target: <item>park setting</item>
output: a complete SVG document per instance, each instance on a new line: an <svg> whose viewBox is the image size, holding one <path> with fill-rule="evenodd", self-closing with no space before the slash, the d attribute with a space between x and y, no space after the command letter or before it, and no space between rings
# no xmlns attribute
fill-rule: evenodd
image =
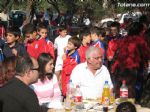
<svg viewBox="0 0 150 112"><path fill-rule="evenodd" d="M0 0L0 112L150 112L150 0Z"/></svg>

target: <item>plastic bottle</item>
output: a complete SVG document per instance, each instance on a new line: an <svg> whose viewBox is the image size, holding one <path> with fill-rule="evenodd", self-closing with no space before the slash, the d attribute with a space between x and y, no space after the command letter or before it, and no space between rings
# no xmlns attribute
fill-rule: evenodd
<svg viewBox="0 0 150 112"><path fill-rule="evenodd" d="M67 93L65 102L65 106L66 110L71 110L73 102L73 95L72 91L73 87L72 80L69 80L69 81L67 85Z"/></svg>
<svg viewBox="0 0 150 112"><path fill-rule="evenodd" d="M74 94L74 83L73 85L72 80L69 80L69 89L71 90L68 90L72 93L70 94Z"/></svg>
<svg viewBox="0 0 150 112"><path fill-rule="evenodd" d="M121 102L124 101L126 101L128 98L128 87L126 85L126 81L124 79L122 82L122 86L120 88L120 98Z"/></svg>
<svg viewBox="0 0 150 112"><path fill-rule="evenodd" d="M115 95L114 88L111 88L110 97L110 103L113 104L115 103Z"/></svg>
<svg viewBox="0 0 150 112"><path fill-rule="evenodd" d="M71 89L70 85L71 81L69 79L67 86L67 94L66 92L67 95L71 93Z"/></svg>
<svg viewBox="0 0 150 112"><path fill-rule="evenodd" d="M76 87L76 91L74 96L75 100L74 98L75 102L75 104L77 109L82 109L83 108L83 104L82 99L83 101L82 93L80 89L80 86L78 84Z"/></svg>
<svg viewBox="0 0 150 112"><path fill-rule="evenodd" d="M110 88L108 82L109 81L105 81L104 87L103 88L102 99L102 103L104 107L105 107L109 106L110 102Z"/></svg>

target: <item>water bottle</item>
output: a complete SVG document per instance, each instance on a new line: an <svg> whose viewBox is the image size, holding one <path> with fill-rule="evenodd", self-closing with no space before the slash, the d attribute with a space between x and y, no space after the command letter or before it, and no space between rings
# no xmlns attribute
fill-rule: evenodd
<svg viewBox="0 0 150 112"><path fill-rule="evenodd" d="M75 104L77 109L82 109L83 108L83 104L82 99L83 101L82 93L80 89L80 86L78 84L76 87L76 91L74 96L75 100L74 98L75 102Z"/></svg>
<svg viewBox="0 0 150 112"><path fill-rule="evenodd" d="M121 103L122 101L126 101L128 98L128 87L126 85L126 81L124 79L122 82L122 86L120 88L120 99Z"/></svg>
<svg viewBox="0 0 150 112"><path fill-rule="evenodd" d="M69 80L69 81L67 85L67 93L66 97L65 106L66 110L71 110L72 108L72 106L74 101L73 96L73 91L72 93L73 89L73 85L72 80Z"/></svg>
<svg viewBox="0 0 150 112"><path fill-rule="evenodd" d="M109 106L110 102L110 88L108 82L109 81L105 81L104 87L103 88L102 99L102 103L104 107L105 107Z"/></svg>

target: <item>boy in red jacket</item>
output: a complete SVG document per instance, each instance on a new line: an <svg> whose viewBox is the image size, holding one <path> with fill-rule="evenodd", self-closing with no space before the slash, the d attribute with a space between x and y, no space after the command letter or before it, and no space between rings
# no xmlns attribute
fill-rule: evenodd
<svg viewBox="0 0 150 112"><path fill-rule="evenodd" d="M40 24L37 29L37 32L40 37L39 41L42 45L43 43L43 47L41 47L41 53L44 53L42 52L47 53L48 53L54 58L55 58L54 51L54 47L53 43L49 40L48 35L48 31L47 27L42 24Z"/></svg>
<svg viewBox="0 0 150 112"><path fill-rule="evenodd" d="M70 79L70 76L73 69L76 65L80 63L80 59L77 49L78 49L80 45L80 41L77 37L73 37L69 39L68 42L67 46L66 50L67 48L66 52L63 57L63 66L61 74L62 90L63 97L64 96L66 96L67 89L67 85Z"/></svg>
<svg viewBox="0 0 150 112"><path fill-rule="evenodd" d="M86 31L85 30L82 34L81 32L80 38L82 42L81 45L78 50L80 56L80 60L81 62L85 62L86 61L86 57L85 53L86 51L89 47L91 40L90 32Z"/></svg>
<svg viewBox="0 0 150 112"><path fill-rule="evenodd" d="M22 31L25 37L24 43L26 47L27 51L27 52L29 55L30 56L36 59L38 58L39 52L39 45L37 37L37 30L34 25L30 24L26 24L23 28L23 31Z"/></svg>

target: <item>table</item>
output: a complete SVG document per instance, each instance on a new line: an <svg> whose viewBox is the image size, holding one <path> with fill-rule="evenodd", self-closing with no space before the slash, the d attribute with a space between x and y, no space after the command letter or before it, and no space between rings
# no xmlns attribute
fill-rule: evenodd
<svg viewBox="0 0 150 112"><path fill-rule="evenodd" d="M96 111L98 110L88 110L90 111L83 110L75 111L77 110L65 111L65 109L49 109L48 112L102 112L102 110ZM137 111L138 112L150 112L150 108L146 108L139 106L141 105L136 105ZM115 109L111 109L111 110L108 111L110 112L115 112Z"/></svg>
<svg viewBox="0 0 150 112"><path fill-rule="evenodd" d="M65 109L49 109L48 112L102 112L102 106L100 105L101 108L99 109L88 109L90 110L84 109L78 110L74 108L73 109L69 111L65 111ZM139 106L141 105L135 104L137 111L138 112L150 112L150 108L146 108ZM98 100L91 100L93 101L89 100L91 101L85 100L87 101L82 101L84 102L84 106L86 106L86 104L93 104L91 105L96 104L98 103ZM115 112L116 106L118 105L114 104L113 107L114 108L109 109L109 112ZM111 105L110 107L112 107ZM63 104L64 106L64 103Z"/></svg>

